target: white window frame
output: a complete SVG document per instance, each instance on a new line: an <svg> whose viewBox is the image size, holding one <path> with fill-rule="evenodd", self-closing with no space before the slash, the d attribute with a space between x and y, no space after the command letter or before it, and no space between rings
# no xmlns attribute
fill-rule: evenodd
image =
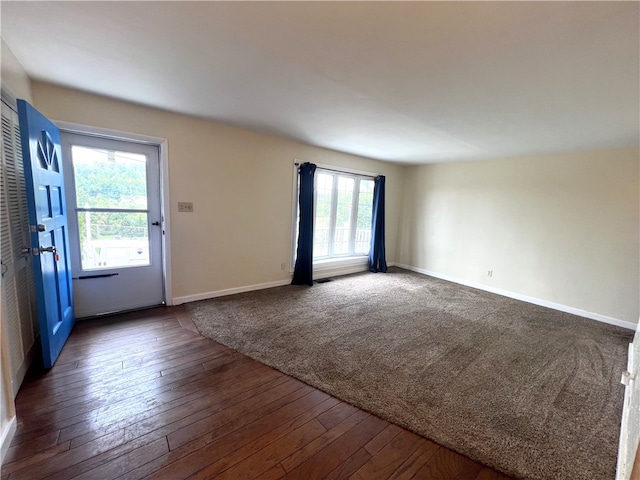
<svg viewBox="0 0 640 480"><path fill-rule="evenodd" d="M292 245L291 249L292 253L292 259L290 273L294 271L297 249L298 211L299 184L298 167L306 161L294 159L293 163L292 214ZM314 271L328 269L336 267L358 265L365 265L368 260L368 254L346 254L344 255L324 257L318 260L314 259L313 263ZM316 175L325 171L328 173L367 180L375 180L380 174L332 165L322 164L316 163ZM355 208L352 208L352 225L357 224L357 209L356 198L354 197ZM334 231L336 218L335 212L332 212L331 226L331 231ZM314 224L315 226L316 204L317 192L314 188ZM333 188L333 195L337 195L337 189ZM332 202L334 208L337 208L337 202ZM358 181L355 185L359 185Z"/></svg>

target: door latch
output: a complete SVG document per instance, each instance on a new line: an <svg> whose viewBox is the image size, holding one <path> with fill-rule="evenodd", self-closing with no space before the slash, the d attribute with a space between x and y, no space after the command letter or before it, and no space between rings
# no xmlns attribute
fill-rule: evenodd
<svg viewBox="0 0 640 480"><path fill-rule="evenodd" d="M635 374L628 371L623 371L622 374L621 383L626 386L630 386L631 381L635 380L636 375Z"/></svg>
<svg viewBox="0 0 640 480"><path fill-rule="evenodd" d="M53 253L57 253L57 250L55 246L46 247L42 247L42 245L39 249L41 254L42 253L46 252Z"/></svg>

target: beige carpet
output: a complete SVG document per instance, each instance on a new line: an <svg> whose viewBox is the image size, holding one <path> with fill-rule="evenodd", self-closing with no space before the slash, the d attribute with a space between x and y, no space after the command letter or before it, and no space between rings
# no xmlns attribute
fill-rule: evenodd
<svg viewBox="0 0 640 480"><path fill-rule="evenodd" d="M383 417L481 462L515 476L528 479L602 480L614 478L623 393L619 378L626 365L627 347L633 336L630 331L392 267L387 275L369 273L344 276L312 287L286 286L187 304L198 330L204 335L364 409Z"/></svg>

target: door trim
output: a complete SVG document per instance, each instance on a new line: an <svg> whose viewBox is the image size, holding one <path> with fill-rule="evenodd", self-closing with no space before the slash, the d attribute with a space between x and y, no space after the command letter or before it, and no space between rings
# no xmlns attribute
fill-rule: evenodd
<svg viewBox="0 0 640 480"><path fill-rule="evenodd" d="M164 235L162 235L162 265L163 283L165 304L169 306L173 305L171 265L170 213L168 151L168 140L165 138L127 132L74 123L52 119L52 122L58 126L61 132L103 137L112 139L157 146L159 150L160 174L160 208L164 224Z"/></svg>

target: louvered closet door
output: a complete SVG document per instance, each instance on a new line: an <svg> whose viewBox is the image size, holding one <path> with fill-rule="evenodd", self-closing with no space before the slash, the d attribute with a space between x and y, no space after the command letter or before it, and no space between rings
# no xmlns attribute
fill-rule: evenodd
<svg viewBox="0 0 640 480"><path fill-rule="evenodd" d="M7 334L10 340L10 349L9 356L11 364L12 382L16 383L16 378L19 374L25 357L34 342L37 331L34 288L30 253L22 250L29 246L29 233L25 181L23 171L23 161L20 145L20 134L17 113L2 100L2 168L0 173L1 193L0 219L1 239L0 253L2 265L2 314ZM13 393L17 393L17 385L13 385Z"/></svg>

